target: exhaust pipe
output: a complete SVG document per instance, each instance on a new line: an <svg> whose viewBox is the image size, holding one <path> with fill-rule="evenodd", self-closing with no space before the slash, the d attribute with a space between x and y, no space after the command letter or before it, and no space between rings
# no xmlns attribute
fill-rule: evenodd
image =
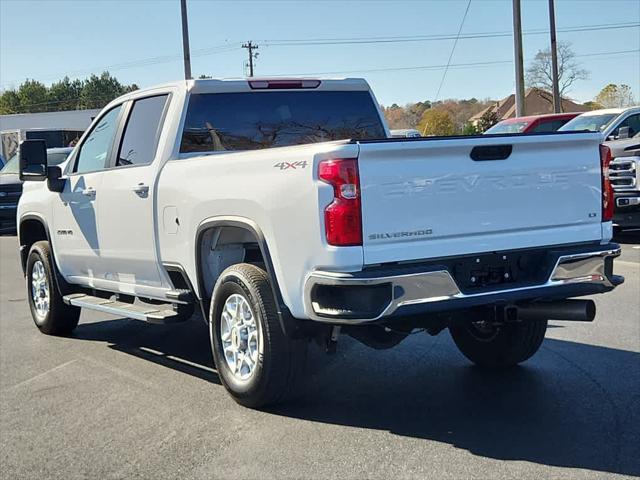
<svg viewBox="0 0 640 480"><path fill-rule="evenodd" d="M575 321L590 322L594 320L596 313L596 307L593 300L581 300L574 299L548 302L538 302L520 305L517 307L518 315L518 319L525 320L542 320L546 319Z"/></svg>

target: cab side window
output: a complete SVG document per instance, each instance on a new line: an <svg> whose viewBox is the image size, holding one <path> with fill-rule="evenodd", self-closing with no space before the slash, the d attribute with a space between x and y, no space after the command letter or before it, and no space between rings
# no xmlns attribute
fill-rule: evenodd
<svg viewBox="0 0 640 480"><path fill-rule="evenodd" d="M75 173L82 173L101 170L107 167L108 162L113 145L115 135L117 131L118 121L122 107L122 105L115 107L105 114L93 128L83 143L79 150L75 167Z"/></svg>
<svg viewBox="0 0 640 480"><path fill-rule="evenodd" d="M617 137L620 133L620 129L623 127L629 127L629 138L633 137L636 133L640 132L640 113L634 115L630 115L621 122L611 133L611 137Z"/></svg>
<svg viewBox="0 0 640 480"><path fill-rule="evenodd" d="M554 123L550 121L544 122L546 121L542 121L530 132L535 133L553 132L554 130Z"/></svg>
<svg viewBox="0 0 640 480"><path fill-rule="evenodd" d="M631 115L624 120L620 125L614 134L618 135L620 127L629 127L629 137L632 137L640 131L640 114L634 114L636 115Z"/></svg>
<svg viewBox="0 0 640 480"><path fill-rule="evenodd" d="M531 132L555 132L569 120L567 119L560 119L544 122L542 122L535 127Z"/></svg>
<svg viewBox="0 0 640 480"><path fill-rule="evenodd" d="M126 126L117 159L117 166L136 165L150 164L154 159L160 132L162 125L162 120L168 95L160 95L134 101Z"/></svg>

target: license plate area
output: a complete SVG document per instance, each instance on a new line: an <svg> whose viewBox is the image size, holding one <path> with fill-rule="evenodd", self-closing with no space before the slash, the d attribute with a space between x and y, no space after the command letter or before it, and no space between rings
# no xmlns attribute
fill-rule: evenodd
<svg viewBox="0 0 640 480"><path fill-rule="evenodd" d="M548 279L552 265L549 253L544 251L537 252L522 252L492 253L476 255L460 259L450 266L452 274L462 292L466 293L507 288L523 285L531 285L543 283Z"/></svg>

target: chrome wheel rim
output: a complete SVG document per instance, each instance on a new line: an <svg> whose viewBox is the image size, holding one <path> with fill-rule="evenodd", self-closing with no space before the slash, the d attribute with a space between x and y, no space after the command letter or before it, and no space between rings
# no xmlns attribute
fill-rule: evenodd
<svg viewBox="0 0 640 480"><path fill-rule="evenodd" d="M37 317L41 320L45 318L48 313L50 304L50 295L48 281L43 262L41 260L37 260L32 266L31 277L31 290L33 303Z"/></svg>
<svg viewBox="0 0 640 480"><path fill-rule="evenodd" d="M254 374L262 348L259 329L255 317L247 300L241 294L232 294L226 299L220 318L220 329L222 348L226 363L235 378L242 381L246 381Z"/></svg>

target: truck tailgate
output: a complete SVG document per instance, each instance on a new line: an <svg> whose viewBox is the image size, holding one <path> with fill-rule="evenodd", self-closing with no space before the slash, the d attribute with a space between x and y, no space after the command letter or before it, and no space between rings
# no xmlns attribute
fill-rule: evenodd
<svg viewBox="0 0 640 480"><path fill-rule="evenodd" d="M547 135L517 135L509 136L360 142L358 161L361 187L364 258L364 264L374 264L599 240L602 236L601 219L601 174L599 150L600 135L589 133ZM473 149L480 157L473 159L471 153Z"/></svg>

